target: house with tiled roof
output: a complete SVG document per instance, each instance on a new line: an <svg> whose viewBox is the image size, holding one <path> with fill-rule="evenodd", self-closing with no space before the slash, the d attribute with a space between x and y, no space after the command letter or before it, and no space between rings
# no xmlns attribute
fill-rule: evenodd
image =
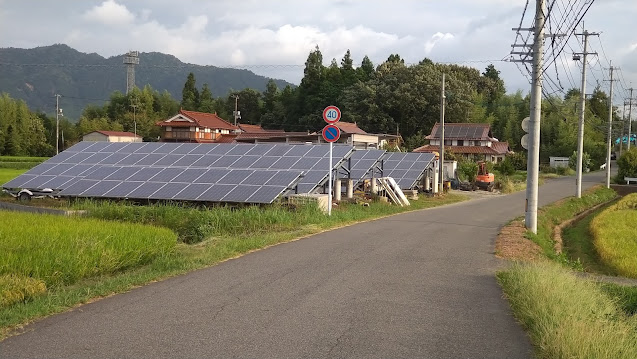
<svg viewBox="0 0 637 359"><path fill-rule="evenodd" d="M169 119L155 123L162 129L160 137L162 142L196 142L203 143L230 142L241 132L240 128L224 120L215 113L207 113L191 111L181 109L178 114Z"/></svg>
<svg viewBox="0 0 637 359"><path fill-rule="evenodd" d="M142 142L142 137L133 133L129 132L115 131L105 131L97 130L84 135L82 139L84 141L92 141L115 142Z"/></svg>
<svg viewBox="0 0 637 359"><path fill-rule="evenodd" d="M445 123L444 130L444 142L445 149L465 158L478 161L490 161L496 163L502 161L509 152L511 152L508 142L501 142L492 136L490 125L482 123ZM429 144L415 149L414 152L437 152L440 150L441 132L441 126L437 122L432 129L431 133L424 138L429 140Z"/></svg>

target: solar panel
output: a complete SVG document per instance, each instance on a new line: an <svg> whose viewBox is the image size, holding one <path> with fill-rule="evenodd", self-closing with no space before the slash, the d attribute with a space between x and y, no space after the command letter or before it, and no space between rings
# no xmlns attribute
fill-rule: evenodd
<svg viewBox="0 0 637 359"><path fill-rule="evenodd" d="M81 142L2 186L9 189L22 188L40 189L42 185L50 185L63 196L153 199L173 199L265 203L270 203L279 196L284 195L297 184L301 192L310 192L321 188L327 182L329 145L254 144L127 143ZM352 146L334 146L333 169L343 164L352 152Z"/></svg>
<svg viewBox="0 0 637 359"><path fill-rule="evenodd" d="M383 161L383 176L392 177L397 182L401 189L413 189L419 187L419 182L421 181L425 171L431 164L435 158L435 155L430 153L408 153L394 152L385 154Z"/></svg>
<svg viewBox="0 0 637 359"><path fill-rule="evenodd" d="M356 184L362 181L366 178L371 178L374 174L378 177L380 177L380 172L374 173L374 169L380 166L380 162L387 151L381 150L355 150L349 159L350 165L350 173L343 171L339 171L339 178L348 178L353 180Z"/></svg>

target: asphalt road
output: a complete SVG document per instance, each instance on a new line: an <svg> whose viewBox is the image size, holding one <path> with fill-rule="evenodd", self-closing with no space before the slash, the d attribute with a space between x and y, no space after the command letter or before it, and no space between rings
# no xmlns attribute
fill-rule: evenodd
<svg viewBox="0 0 637 359"><path fill-rule="evenodd" d="M524 212L524 192L513 195L485 198L439 208L414 212L339 229L253 253L210 268L149 285L50 317L28 326L25 333L0 342L0 358L438 358L531 358L532 348L526 335L513 317L493 274L501 263L493 256L495 238L501 225ZM573 177L550 181L540 188L540 205L574 194ZM602 173L585 176L584 188L602 181Z"/></svg>

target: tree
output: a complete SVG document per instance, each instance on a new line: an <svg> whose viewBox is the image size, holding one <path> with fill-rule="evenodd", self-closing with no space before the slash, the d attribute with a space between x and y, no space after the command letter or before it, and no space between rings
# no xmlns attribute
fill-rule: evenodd
<svg viewBox="0 0 637 359"><path fill-rule="evenodd" d="M188 76L183 88L182 93L182 98L181 105L182 109L196 111L199 107L200 97L199 92L196 87L196 82L194 74L191 72Z"/></svg>
<svg viewBox="0 0 637 359"><path fill-rule="evenodd" d="M368 56L364 56L360 67L356 69L357 76L359 80L365 82L371 79L372 78L375 71L374 65Z"/></svg>
<svg viewBox="0 0 637 359"><path fill-rule="evenodd" d="M213 113L215 109L213 96L211 91L206 82L203 86L199 101L198 111L203 112L209 113Z"/></svg>

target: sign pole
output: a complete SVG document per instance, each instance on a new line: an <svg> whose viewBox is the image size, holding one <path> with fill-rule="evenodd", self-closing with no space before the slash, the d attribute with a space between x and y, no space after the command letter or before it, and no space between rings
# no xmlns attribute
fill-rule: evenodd
<svg viewBox="0 0 637 359"><path fill-rule="evenodd" d="M323 111L323 119L329 124L323 128L322 135L324 140L330 144L329 154L328 186L328 216L331 216L333 193L332 179L333 163L333 142L337 141L340 137L340 129L333 124L337 123L341 117L341 110L337 107L332 105L326 107Z"/></svg>
<svg viewBox="0 0 637 359"><path fill-rule="evenodd" d="M333 142L330 142L329 163L329 169L328 190L328 216L331 216L332 202L332 177L333 155Z"/></svg>

